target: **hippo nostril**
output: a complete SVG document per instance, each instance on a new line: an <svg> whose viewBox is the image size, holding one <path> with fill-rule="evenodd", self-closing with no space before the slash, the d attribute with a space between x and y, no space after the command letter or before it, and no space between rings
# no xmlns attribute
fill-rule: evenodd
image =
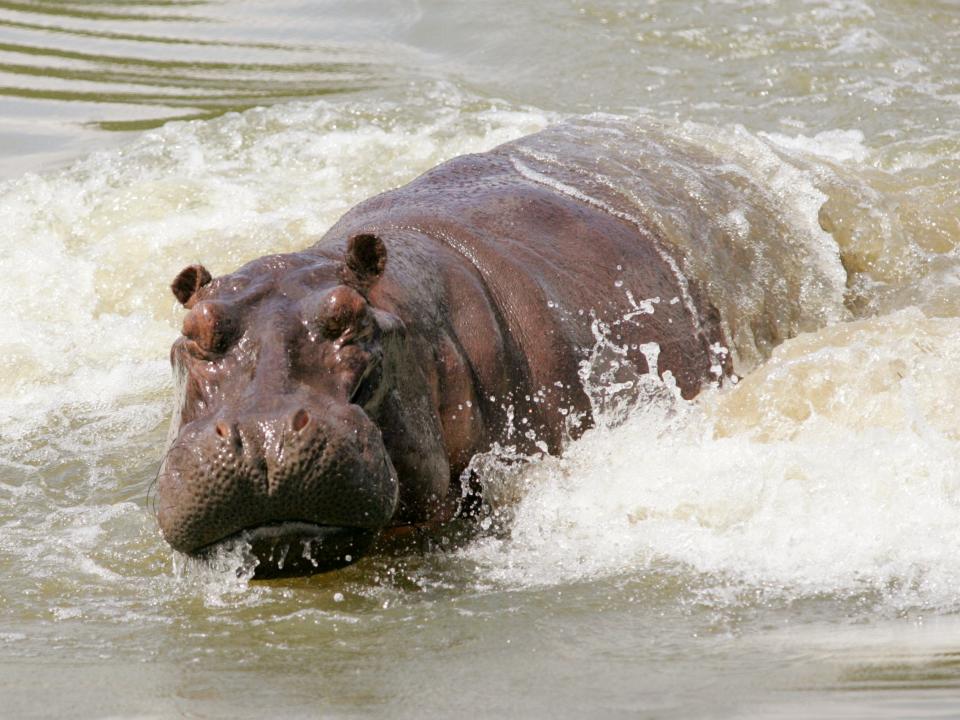
<svg viewBox="0 0 960 720"><path fill-rule="evenodd" d="M301 430L308 424L310 417L306 410L301 408L294 415L292 421L292 427L295 432L299 432Z"/></svg>
<svg viewBox="0 0 960 720"><path fill-rule="evenodd" d="M225 439L229 438L231 434L231 430L229 425L222 421L218 421L215 425L215 431L220 437Z"/></svg>

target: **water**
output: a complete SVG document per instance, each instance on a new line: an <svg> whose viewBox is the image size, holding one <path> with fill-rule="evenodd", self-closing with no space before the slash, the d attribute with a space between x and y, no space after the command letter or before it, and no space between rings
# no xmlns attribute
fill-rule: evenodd
<svg viewBox="0 0 960 720"><path fill-rule="evenodd" d="M960 352L960 6L931 0L464 2L6 2L0 4L0 305L0 663L0 717L504 716L601 717L951 717L960 695L960 430L957 358ZM180 563L162 543L147 503L173 401L166 354L182 316L166 286L184 264L201 260L216 275L260 254L305 247L353 204L459 153L478 151L583 113L626 114L644 148L624 159L648 170L602 176L644 204L694 274L714 279L711 295L726 306L741 381L687 405L650 386L653 401L620 423L605 422L557 457L505 468L492 459L482 464L495 514L478 530L462 529L416 552L374 557L330 576L255 584L236 577L239 553L206 568ZM739 250L723 268L712 267L686 244L690 236ZM779 329L761 334L751 316Z"/></svg>

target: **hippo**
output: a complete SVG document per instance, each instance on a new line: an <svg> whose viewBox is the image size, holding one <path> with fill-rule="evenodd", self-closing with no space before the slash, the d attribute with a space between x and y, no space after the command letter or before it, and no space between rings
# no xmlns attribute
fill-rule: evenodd
<svg viewBox="0 0 960 720"><path fill-rule="evenodd" d="M655 373L685 399L733 374L721 314L697 279L685 276L678 254L626 195L589 178L602 153L578 145L575 134L544 131L479 154L463 155L443 163L404 186L365 200L345 214L318 242L302 251L264 256L216 279L201 265L188 265L171 283L173 294L188 312L170 356L179 393L169 444L158 475L156 512L163 537L176 551L200 557L230 538L245 537L258 561L255 578L309 574L347 566L370 552L381 536L407 528L440 526L472 507L471 459L498 444L508 443L520 453L557 453L596 420L585 384L584 363L604 331L617 348L605 367L611 378Z"/></svg>

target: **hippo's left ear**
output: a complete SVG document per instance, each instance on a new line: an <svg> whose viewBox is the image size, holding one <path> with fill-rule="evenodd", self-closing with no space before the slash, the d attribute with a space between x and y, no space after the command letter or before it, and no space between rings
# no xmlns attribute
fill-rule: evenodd
<svg viewBox="0 0 960 720"><path fill-rule="evenodd" d="M176 298L188 309L192 306L195 295L200 288L211 282L212 277L208 270L200 264L188 266L181 271L172 282L170 287Z"/></svg>
<svg viewBox="0 0 960 720"><path fill-rule="evenodd" d="M350 285L365 293L382 275L385 267L387 256L385 245L381 239L374 235L365 233L352 236L348 241L343 265L340 270L340 277L345 284Z"/></svg>

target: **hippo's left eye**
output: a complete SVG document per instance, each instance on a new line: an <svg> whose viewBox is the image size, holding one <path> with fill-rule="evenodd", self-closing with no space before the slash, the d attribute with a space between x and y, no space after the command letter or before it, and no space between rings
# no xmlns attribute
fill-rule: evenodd
<svg viewBox="0 0 960 720"><path fill-rule="evenodd" d="M325 296L318 311L317 322L325 337L329 339L337 339L349 334L353 334L362 329L364 325L366 305L365 299L353 289L346 286L339 286Z"/></svg>
<svg viewBox="0 0 960 720"><path fill-rule="evenodd" d="M236 334L236 324L231 316L221 304L213 301L203 301L195 306L184 319L182 333L187 339L192 341L205 355L211 353L216 354L223 353L229 346Z"/></svg>
<svg viewBox="0 0 960 720"><path fill-rule="evenodd" d="M351 318L339 316L325 318L322 322L322 331L325 338L334 339L338 338L342 335L349 329Z"/></svg>

